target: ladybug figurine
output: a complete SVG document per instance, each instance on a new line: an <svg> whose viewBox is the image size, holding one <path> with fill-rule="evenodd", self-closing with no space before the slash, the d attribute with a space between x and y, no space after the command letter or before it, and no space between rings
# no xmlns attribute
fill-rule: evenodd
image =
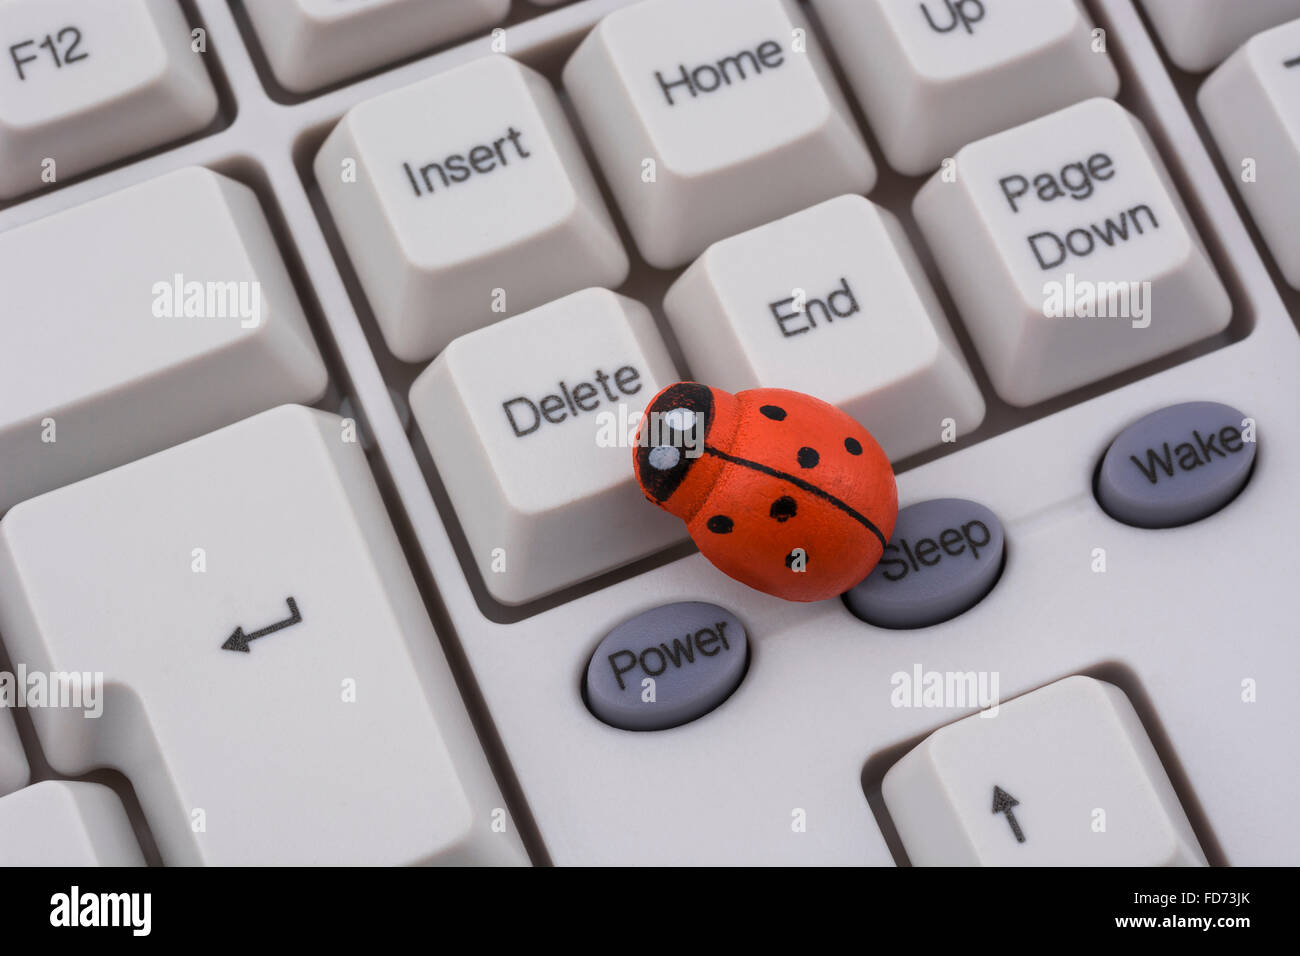
<svg viewBox="0 0 1300 956"><path fill-rule="evenodd" d="M640 423L633 460L637 479L648 500L684 520L701 553L724 573L754 588L788 600L810 602L838 596L862 581L879 561L897 518L897 490L890 462L871 434L846 413L814 397L783 389L753 389L734 394L690 381L668 386L651 401Z"/></svg>

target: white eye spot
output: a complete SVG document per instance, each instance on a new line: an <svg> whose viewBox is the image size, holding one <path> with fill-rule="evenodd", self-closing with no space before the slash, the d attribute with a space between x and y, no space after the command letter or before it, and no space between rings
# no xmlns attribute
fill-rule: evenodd
<svg viewBox="0 0 1300 956"><path fill-rule="evenodd" d="M690 432L695 426L697 418L695 411L685 408L674 408L662 414L661 421L671 429L682 432Z"/></svg>
<svg viewBox="0 0 1300 956"><path fill-rule="evenodd" d="M669 470L677 465L681 456L680 451L674 446L657 446L651 450L648 457L650 465L655 469L660 471Z"/></svg>

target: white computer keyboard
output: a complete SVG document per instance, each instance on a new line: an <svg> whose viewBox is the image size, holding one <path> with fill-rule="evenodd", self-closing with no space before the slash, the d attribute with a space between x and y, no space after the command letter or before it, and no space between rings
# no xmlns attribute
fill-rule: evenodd
<svg viewBox="0 0 1300 956"><path fill-rule="evenodd" d="M0 0L0 475L0 863L1113 864L1298 864L1300 771L1289 735L1299 720L1300 631L1287 596L1300 573L1300 257L1300 0L349 0ZM729 579L693 548L682 522L641 500L628 433L655 392L689 377L729 391L783 386L829 399L868 427L895 464L903 509L886 582L819 603L787 603ZM745 514L717 514L698 533L755 540ZM863 450L852 437L841 448L797 449L800 468ZM784 496L770 511L785 535L798 503Z"/></svg>

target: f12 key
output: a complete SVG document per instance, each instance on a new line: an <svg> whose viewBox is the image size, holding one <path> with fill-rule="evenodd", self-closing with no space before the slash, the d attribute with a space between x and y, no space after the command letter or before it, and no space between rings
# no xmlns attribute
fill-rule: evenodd
<svg viewBox="0 0 1300 956"><path fill-rule="evenodd" d="M202 129L217 113L218 101L199 52L192 49L190 29L177 0L115 0L111 3L87 3L80 0L0 0L0 159L0 199L15 197Z"/></svg>

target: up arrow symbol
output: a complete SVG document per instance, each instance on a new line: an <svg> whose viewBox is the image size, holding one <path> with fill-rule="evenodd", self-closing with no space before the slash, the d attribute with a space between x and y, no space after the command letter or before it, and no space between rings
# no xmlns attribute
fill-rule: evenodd
<svg viewBox="0 0 1300 956"><path fill-rule="evenodd" d="M1018 842L1022 843L1026 842L1025 836L1013 812L1013 808L1019 805L1019 801L1001 788L995 785L993 791L993 797L992 812L995 814L1004 813L1012 831Z"/></svg>

